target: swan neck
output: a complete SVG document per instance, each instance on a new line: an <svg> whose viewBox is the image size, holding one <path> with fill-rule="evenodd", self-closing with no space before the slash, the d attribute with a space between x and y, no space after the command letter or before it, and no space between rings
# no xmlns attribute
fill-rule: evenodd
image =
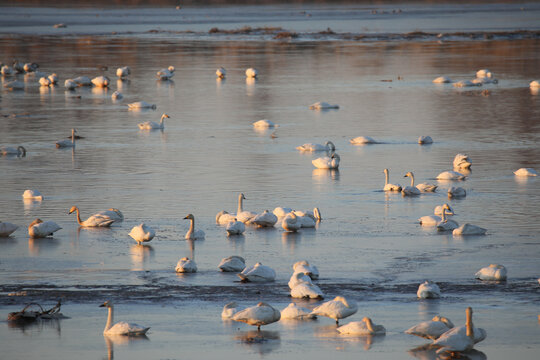
<svg viewBox="0 0 540 360"><path fill-rule="evenodd" d="M110 306L108 308L108 315L107 322L105 326L104 332L106 332L112 327L113 319L113 308L114 307Z"/></svg>
<svg viewBox="0 0 540 360"><path fill-rule="evenodd" d="M385 185L388 185L389 179L389 174L387 170L384 171L385 175Z"/></svg>
<svg viewBox="0 0 540 360"><path fill-rule="evenodd" d="M194 218L190 218L190 227L188 232L191 233L195 232L194 231L195 224L195 220Z"/></svg>
<svg viewBox="0 0 540 360"><path fill-rule="evenodd" d="M241 213L242 211L243 213L243 197L241 193L239 196L238 205L237 214Z"/></svg>
<svg viewBox="0 0 540 360"><path fill-rule="evenodd" d="M443 207L442 212L442 222L446 222L446 208Z"/></svg>
<svg viewBox="0 0 540 360"><path fill-rule="evenodd" d="M474 334L472 320L472 310L469 308L468 307L466 314L466 336L472 339L474 338Z"/></svg>
<svg viewBox="0 0 540 360"><path fill-rule="evenodd" d="M414 176L411 172L410 176L411 178L411 187L414 187Z"/></svg>
<svg viewBox="0 0 540 360"><path fill-rule="evenodd" d="M76 210L76 218L79 225L83 225L83 224L80 217L80 213L78 208L74 209Z"/></svg>
<svg viewBox="0 0 540 360"><path fill-rule="evenodd" d="M165 117L166 116L162 115L160 121L160 125L163 125Z"/></svg>
<svg viewBox="0 0 540 360"><path fill-rule="evenodd" d="M72 144L75 144L75 131L76 130L72 129L72 136L71 141L72 139Z"/></svg>
<svg viewBox="0 0 540 360"><path fill-rule="evenodd" d="M364 321L364 324L365 322L367 328L370 332L374 332L373 324L370 318L366 318Z"/></svg>

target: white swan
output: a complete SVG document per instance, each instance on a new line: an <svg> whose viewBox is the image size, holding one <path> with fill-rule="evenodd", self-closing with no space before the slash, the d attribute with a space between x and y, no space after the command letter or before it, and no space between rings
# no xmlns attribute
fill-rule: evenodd
<svg viewBox="0 0 540 360"><path fill-rule="evenodd" d="M324 145L313 143L306 143L300 146L296 147L296 149L302 152L310 152L327 151L331 152L335 151L336 148L334 144L330 141L326 141Z"/></svg>
<svg viewBox="0 0 540 360"><path fill-rule="evenodd" d="M238 206L237 210L236 219L244 223L249 223L251 219L255 217L257 214L253 212L249 211L244 211L243 208L243 200L247 200L244 194L240 192L238 199Z"/></svg>
<svg viewBox="0 0 540 360"><path fill-rule="evenodd" d="M322 157L312 160L312 164L317 168L322 169L338 169L339 167L340 161L340 157L337 153L333 153L329 156Z"/></svg>
<svg viewBox="0 0 540 360"><path fill-rule="evenodd" d="M272 213L271 213L267 210L266 210L262 213L258 214L250 220L250 223L254 224L260 227L273 227L276 223L278 219L278 217Z"/></svg>
<svg viewBox="0 0 540 360"><path fill-rule="evenodd" d="M99 307L108 307L108 317L106 325L104 329L103 334L108 335L117 335L138 336L146 334L150 327L143 327L139 325L133 323L121 322L112 325L113 321L113 305L111 301L107 301Z"/></svg>
<svg viewBox="0 0 540 360"><path fill-rule="evenodd" d="M117 68L116 72L116 76L122 79L126 78L127 77L131 74L131 71L129 66L123 66L125 67L121 67Z"/></svg>
<svg viewBox="0 0 540 360"><path fill-rule="evenodd" d="M236 220L236 216L234 214L230 214L226 211L223 210L216 215L216 223L220 225L225 225L232 221L234 221Z"/></svg>
<svg viewBox="0 0 540 360"><path fill-rule="evenodd" d="M433 142L432 138L429 136L420 136L418 139L418 143L422 145L428 144L432 144Z"/></svg>
<svg viewBox="0 0 540 360"><path fill-rule="evenodd" d="M337 296L337 297L318 306L313 309L312 314L317 315L328 317L336 320L336 324L339 324L339 319L345 318L352 315L357 312L358 308L356 302L347 299L341 296Z"/></svg>
<svg viewBox="0 0 540 360"><path fill-rule="evenodd" d="M161 69L161 70L157 72L156 76L157 76L159 80L170 80L174 75L175 70L174 66L170 66L166 69Z"/></svg>
<svg viewBox="0 0 540 360"><path fill-rule="evenodd" d="M52 221L47 221L43 222L41 219L37 218L28 226L28 233L31 238L41 238L53 235L53 233L61 229L62 229L59 225Z"/></svg>
<svg viewBox="0 0 540 360"><path fill-rule="evenodd" d="M456 169L468 169L472 166L472 162L467 154L464 154L458 153L455 157L453 161L453 167Z"/></svg>
<svg viewBox="0 0 540 360"><path fill-rule="evenodd" d="M18 226L14 224L7 222L1 222L0 220L0 237L6 237L8 236L16 230L18 229Z"/></svg>
<svg viewBox="0 0 540 360"><path fill-rule="evenodd" d="M270 324L279 321L281 317L281 314L279 310L274 308L268 304L263 302L259 302L256 306L247 308L238 312L233 315L232 320L246 323L250 325L257 326L259 332L261 326Z"/></svg>
<svg viewBox="0 0 540 360"><path fill-rule="evenodd" d="M465 180L466 178L467 177L463 174L455 171L446 171L441 173L435 178L438 180Z"/></svg>
<svg viewBox="0 0 540 360"><path fill-rule="evenodd" d="M438 315L434 317L433 316L432 320L422 322L412 327L405 331L405 333L429 339L434 340L438 338L443 334L450 329L454 327L453 323L448 319L444 317Z"/></svg>
<svg viewBox="0 0 540 360"><path fill-rule="evenodd" d="M301 228L313 228L315 227L317 222L312 214L309 214L309 215L302 211L298 211L294 210L293 211L297 218L297 222L300 223Z"/></svg>
<svg viewBox="0 0 540 360"><path fill-rule="evenodd" d="M226 258L223 258L218 266L219 269L223 272L240 272L244 270L246 266L245 263L245 259L242 257L233 255Z"/></svg>
<svg viewBox="0 0 540 360"><path fill-rule="evenodd" d="M313 284L311 278L306 274L302 272L294 272L289 280L288 285L291 290L298 285L304 283L309 284Z"/></svg>
<svg viewBox="0 0 540 360"><path fill-rule="evenodd" d="M221 79L222 79L226 77L226 69L222 67L221 67L216 70L216 76Z"/></svg>
<svg viewBox="0 0 540 360"><path fill-rule="evenodd" d="M197 272L197 266L194 260L189 259L188 257L184 257L179 260L174 270L178 273L193 273Z"/></svg>
<svg viewBox="0 0 540 360"><path fill-rule="evenodd" d="M453 83L453 86L459 88L477 86L482 86L482 84L481 82L477 82L466 80L463 80Z"/></svg>
<svg viewBox="0 0 540 360"><path fill-rule="evenodd" d="M240 273L236 275L240 278L242 282L271 282L275 280L276 274L274 270L270 267L266 266L259 262L258 262L253 266L247 267Z"/></svg>
<svg viewBox="0 0 540 360"><path fill-rule="evenodd" d="M460 187L450 187L448 190L448 197L451 198L462 198L466 196L466 191L464 188Z"/></svg>
<svg viewBox="0 0 540 360"><path fill-rule="evenodd" d="M119 100L123 99L123 94L119 91L114 91L112 95L111 96L112 100Z"/></svg>
<svg viewBox="0 0 540 360"><path fill-rule="evenodd" d="M296 298L324 299L324 294L318 286L311 283L300 283L293 287L290 291L291 297Z"/></svg>
<svg viewBox="0 0 540 360"><path fill-rule="evenodd" d="M440 289L438 285L428 280L423 283L419 285L419 287L417 291L417 297L421 299L433 299L440 298Z"/></svg>
<svg viewBox="0 0 540 360"><path fill-rule="evenodd" d="M246 68L245 74L247 78L256 78L258 75L258 70L254 68L248 68L247 70Z"/></svg>
<svg viewBox="0 0 540 360"><path fill-rule="evenodd" d="M377 144L379 143L379 142L368 136L360 136L350 140L350 143L354 145Z"/></svg>
<svg viewBox="0 0 540 360"><path fill-rule="evenodd" d="M437 225L437 230L440 231L448 231L453 230L459 227L458 223L456 221L449 219L446 218L446 210L447 210L444 206L443 209L441 220Z"/></svg>
<svg viewBox="0 0 540 360"><path fill-rule="evenodd" d="M288 213L292 212L292 208L284 207L277 207L273 210L273 214L277 216L279 218L285 217Z"/></svg>
<svg viewBox="0 0 540 360"><path fill-rule="evenodd" d="M49 81L48 77L41 77L39 80L39 84L42 86L48 86L52 85L50 79Z"/></svg>
<svg viewBox="0 0 540 360"><path fill-rule="evenodd" d="M74 90L77 86L78 88L78 83L74 81L76 80L70 79L66 79L64 83L64 87L68 90Z"/></svg>
<svg viewBox="0 0 540 360"><path fill-rule="evenodd" d="M195 219L193 215L194 214L189 214L183 219L189 219L190 221L190 227L188 231L185 236L186 241L187 240L191 240L204 239L205 235L204 231L200 230L201 229L195 230Z"/></svg>
<svg viewBox="0 0 540 360"><path fill-rule="evenodd" d="M164 129L164 119L166 118L170 118L170 116L169 115L164 113L165 114L162 114L160 122L158 123L151 121L146 122L138 124L139 129L143 130L147 130Z"/></svg>
<svg viewBox="0 0 540 360"><path fill-rule="evenodd" d="M434 214L437 215L442 215L443 209L444 208L446 208L446 214L447 216L452 215L452 216L456 214L449 204L445 203L446 204L436 206L434 209Z"/></svg>
<svg viewBox="0 0 540 360"><path fill-rule="evenodd" d="M13 147L1 147L0 150L0 154L4 156L9 155L15 155L21 157L25 157L26 155L26 149L22 146L18 146L17 148Z"/></svg>
<svg viewBox="0 0 540 360"><path fill-rule="evenodd" d="M309 310L303 307L299 307L294 303L290 303L287 307L281 310L281 319L283 320L287 319L296 320L306 320L315 319L316 315L312 314Z"/></svg>
<svg viewBox="0 0 540 360"><path fill-rule="evenodd" d="M351 322L345 325L338 327L337 331L342 334L357 335L382 335L386 334L386 330L384 326L380 325L373 324L372 320L368 317L364 317L361 321L357 321Z"/></svg>
<svg viewBox="0 0 540 360"><path fill-rule="evenodd" d="M529 87L532 88L540 88L540 80L534 80L530 82Z"/></svg>
<svg viewBox="0 0 540 360"><path fill-rule="evenodd" d="M140 102L136 102L128 104L127 103L128 109L132 110L147 109L156 109L156 105L155 104L151 104L145 101L138 101Z"/></svg>
<svg viewBox="0 0 540 360"><path fill-rule="evenodd" d="M276 126L278 125L271 121L266 119L262 119L262 120L257 121L252 124L255 128L271 128L278 127Z"/></svg>
<svg viewBox="0 0 540 360"><path fill-rule="evenodd" d="M72 129L71 134L71 139L69 140L61 140L56 142L56 147L59 148L75 148L75 140L76 138L75 133L77 132L76 129Z"/></svg>
<svg viewBox="0 0 540 360"><path fill-rule="evenodd" d="M453 230L453 236L474 235L484 235L487 231L487 229L474 225L467 223L466 223Z"/></svg>
<svg viewBox="0 0 540 360"><path fill-rule="evenodd" d="M76 219L78 224L83 227L109 227L116 220L114 220L108 216L97 213L92 215L87 219L81 222L80 213L78 207L72 206L68 213L69 214L76 212Z"/></svg>
<svg viewBox="0 0 540 360"><path fill-rule="evenodd" d="M129 236L133 238L139 245L143 242L148 242L152 240L155 236L155 230L143 223L139 224L139 225L132 228L129 234Z"/></svg>
<svg viewBox="0 0 540 360"><path fill-rule="evenodd" d="M400 192L402 189L401 185L397 184L398 185L391 184L387 181L389 181L389 170L385 168L383 171L383 172L385 175L385 185L383 189L383 191Z"/></svg>
<svg viewBox="0 0 540 360"><path fill-rule="evenodd" d="M408 172L403 176L406 177L410 177L411 179L411 185L409 186L405 186L402 190L402 195L405 196L415 196L420 195L420 191L414 184L414 175L412 172Z"/></svg>
<svg viewBox="0 0 540 360"><path fill-rule="evenodd" d="M221 318L224 320L229 320L239 311L237 303L233 301L233 302L228 303L224 306L221 314Z"/></svg>
<svg viewBox="0 0 540 360"><path fill-rule="evenodd" d="M106 76L100 76L93 78L91 81L93 85L97 87L104 88L108 87L110 83L110 79Z"/></svg>
<svg viewBox="0 0 540 360"><path fill-rule="evenodd" d="M59 79L58 80L58 75L55 73L50 74L48 77L47 77L50 82L50 85L55 85L57 84Z"/></svg>
<svg viewBox="0 0 540 360"><path fill-rule="evenodd" d="M449 77L443 76L441 76L436 78L431 82L439 84L442 83L451 83L452 81Z"/></svg>
<svg viewBox="0 0 540 360"><path fill-rule="evenodd" d="M43 195L37 190L28 189L27 191L26 189L22 195L23 199L28 199L39 200L39 201L43 200Z"/></svg>
<svg viewBox="0 0 540 360"><path fill-rule="evenodd" d="M503 281L507 279L507 269L503 265L495 264L490 264L489 266L481 269L475 274L475 278L482 280L489 281Z"/></svg>
<svg viewBox="0 0 540 360"><path fill-rule="evenodd" d="M244 223L235 219L235 220L229 222L226 226L226 231L228 235L239 235L245 232L245 227Z"/></svg>
<svg viewBox="0 0 540 360"><path fill-rule="evenodd" d="M339 109L339 105L335 104L330 104L326 102L321 102L319 101L309 106L309 109L316 110L338 109Z"/></svg>
<svg viewBox="0 0 540 360"><path fill-rule="evenodd" d="M521 168L513 172L517 176L538 176L538 172L535 169L531 168Z"/></svg>
<svg viewBox="0 0 540 360"><path fill-rule="evenodd" d="M92 82L90 78L86 76L80 76L78 77L73 79L73 80L77 85L78 86L92 86Z"/></svg>
<svg viewBox="0 0 540 360"><path fill-rule="evenodd" d="M441 221L441 217L436 215L429 215L425 216L422 216L422 217L418 219L419 224L426 227L435 226Z"/></svg>
<svg viewBox="0 0 540 360"><path fill-rule="evenodd" d="M292 213L287 214L284 219L283 219L281 224L283 229L286 231L291 232L295 232L299 230L302 226L302 223L298 221L298 219L294 212L290 212Z"/></svg>
<svg viewBox="0 0 540 360"><path fill-rule="evenodd" d="M119 222L124 220L124 216L122 212L119 210L114 208L110 208L110 209L102 211L96 214L107 216L114 220L115 222Z"/></svg>
<svg viewBox="0 0 540 360"><path fill-rule="evenodd" d="M319 272L318 268L314 265L310 265L306 260L302 260L293 264L293 269L294 273L301 272L308 276L313 280L317 280L319 277Z"/></svg>

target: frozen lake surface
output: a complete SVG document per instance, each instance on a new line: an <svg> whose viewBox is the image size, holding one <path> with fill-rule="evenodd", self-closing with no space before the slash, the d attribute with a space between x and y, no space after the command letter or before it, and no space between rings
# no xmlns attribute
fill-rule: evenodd
<svg viewBox="0 0 540 360"><path fill-rule="evenodd" d="M529 88L529 82L540 78L538 24L528 22L531 11L538 20L538 4L473 5L473 13L487 16L477 27L458 25L475 14L465 11L436 11L436 5L293 7L281 6L215 9L187 8L175 13L170 9L82 9L0 8L0 61L38 62L43 73L58 73L62 85L67 77L108 75L112 80L111 89L40 87L34 75L0 78L0 146L25 146L27 157L0 156L0 220L21 226L12 236L0 240L0 319L34 301L48 306L63 298L62 312L72 319L20 327L0 322L0 343L7 357L53 359L114 357L122 359L207 357L289 359L305 356L315 359L363 357L378 358L433 358L434 354L409 351L427 342L402 331L439 313L462 325L466 306L475 309L475 325L487 329L488 339L476 346L475 359L538 358L540 327L537 318L540 301L539 178L515 178L513 171L522 167L540 168L540 95ZM341 323L369 317L388 329L385 338L346 337L336 334L334 320L325 318L305 323L278 322L264 328L265 341L254 341L249 325L222 323L220 316L223 305L234 300L247 307L263 300L282 310L291 301L287 285L294 262L304 259L318 266L322 276L317 282L329 300L341 294L358 302L359 312ZM245 193L244 209L259 212L281 206L304 210L320 207L323 219L315 229L303 229L295 234L285 233L279 225L272 229L248 228L243 236L227 237L224 228L215 224L215 215L222 210L236 212L238 193ZM461 238L420 226L416 220L447 201L456 211L455 221L487 227L487 236ZM222 257L242 255L249 266L259 261L276 269L276 282L259 285L239 283L235 274L220 273L217 268ZM359 41L342 36L342 32L400 34L416 30L425 32L494 31L508 32L500 38L430 38ZM146 339L109 339L102 336L107 311L96 307L108 298L116 302L116 321L128 320L152 327ZM390 181L407 185L406 171L414 171L416 181L437 183L438 191L412 198L383 193L383 168L390 168ZM299 153L294 147L309 142L323 143L332 140L342 160L338 171L316 170L310 161L322 154ZM107 229L79 228L69 208L78 205L83 217L113 207L123 211L126 220ZM300 33L299 38L280 41L264 34L208 34L209 28L237 29L243 26L277 26ZM436 85L431 81L442 74L456 80L471 80L478 69L489 68L500 82L459 90L450 84ZM433 179L442 171L451 170L455 154L467 153L474 163L466 181L446 182ZM50 239L29 239L25 227L36 218L55 221L63 228ZM474 279L475 271L494 262L508 268L508 282L489 285ZM416 299L417 285L427 279L439 283L443 298L425 302ZM140 247L126 234L142 221L156 229L156 238ZM200 241L185 241L188 213L194 214L207 239ZM173 268L184 255L195 258L199 270L197 274L177 275ZM58 150L53 143L69 135L72 127L83 137L73 150ZM158 120L163 112L169 114L164 131L139 131L137 123ZM157 110L129 112L126 104L142 100L156 104ZM172 64L177 68L172 81L156 81L155 72ZM24 189L39 189L45 198L42 202L22 202ZM348 140L361 135L376 138L381 144L354 147ZM460 185L468 191L464 200L447 199L447 188ZM339 110L313 111L307 107L318 101L340 104ZM280 125L275 129L255 131L251 123L266 118ZM73 25L99 12L122 15L118 21L100 15L85 26ZM25 83L25 90L7 91L2 85L16 78ZM116 67L130 65L129 81L116 80ZM246 81L244 70L252 66L260 70L258 81ZM372 9L382 17L403 16L403 20L374 23ZM220 65L227 69L227 79L218 82L213 73ZM164 11L188 19L181 23L161 17ZM330 27L339 34L316 37L306 32L320 32ZM419 135L431 135L433 145L417 145ZM125 95L123 101L113 102L110 95L117 89ZM534 33L518 38L510 32L529 29ZM320 302L295 300L311 309ZM68 23L65 29L53 29L51 23ZM14 20L23 15L29 18L24 25ZM37 12L51 13L34 22ZM148 25L137 23L144 16Z"/></svg>

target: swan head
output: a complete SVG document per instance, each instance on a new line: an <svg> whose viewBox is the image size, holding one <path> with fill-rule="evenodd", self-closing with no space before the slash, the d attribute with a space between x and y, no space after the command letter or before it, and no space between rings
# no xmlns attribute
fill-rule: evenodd
<svg viewBox="0 0 540 360"><path fill-rule="evenodd" d="M175 69L175 67L173 66L169 66L168 69L171 73L174 73Z"/></svg>
<svg viewBox="0 0 540 360"><path fill-rule="evenodd" d="M162 113L161 119L170 118L170 116L169 115L164 113L163 115Z"/></svg>
<svg viewBox="0 0 540 360"><path fill-rule="evenodd" d="M408 172L403 176L406 177L413 177L414 176L412 172Z"/></svg>
<svg viewBox="0 0 540 360"><path fill-rule="evenodd" d="M332 141L326 141L325 145L328 147L329 147L330 151L335 151L336 148Z"/></svg>
<svg viewBox="0 0 540 360"><path fill-rule="evenodd" d="M188 214L187 216L182 219L188 219L192 220L194 219L194 215L192 214Z"/></svg>
<svg viewBox="0 0 540 360"><path fill-rule="evenodd" d="M44 223L43 222L41 219L37 218L28 226L28 230L29 229L33 226L40 223Z"/></svg>
<svg viewBox="0 0 540 360"><path fill-rule="evenodd" d="M101 307L103 307L112 308L113 306L112 302L108 301L106 301L102 304L98 306Z"/></svg>
<svg viewBox="0 0 540 360"><path fill-rule="evenodd" d="M246 198L244 194L242 193L240 193L239 196L240 199L246 200Z"/></svg>
<svg viewBox="0 0 540 360"><path fill-rule="evenodd" d="M26 150L23 146L19 146L18 145L17 150L21 155L23 157L27 156L26 155Z"/></svg>
<svg viewBox="0 0 540 360"><path fill-rule="evenodd" d="M389 171L386 167L383 171L384 174L388 174L388 170Z"/></svg>
<svg viewBox="0 0 540 360"><path fill-rule="evenodd" d="M78 210L79 209L75 206L72 206L69 211L68 214L70 214Z"/></svg>

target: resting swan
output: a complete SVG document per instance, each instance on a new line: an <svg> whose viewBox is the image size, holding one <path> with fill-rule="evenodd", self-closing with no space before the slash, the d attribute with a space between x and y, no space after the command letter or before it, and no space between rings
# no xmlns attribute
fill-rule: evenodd
<svg viewBox="0 0 540 360"><path fill-rule="evenodd" d="M298 219L294 212L290 212L292 213L287 214L283 220L282 221L282 228L286 231L291 232L295 232L299 230L302 226L302 223L298 221Z"/></svg>
<svg viewBox="0 0 540 360"><path fill-rule="evenodd" d="M8 236L16 230L18 229L18 226L14 224L7 222L1 222L0 220L0 237L6 237Z"/></svg>
<svg viewBox="0 0 540 360"><path fill-rule="evenodd" d="M222 67L221 67L216 70L216 74L217 78L224 79L226 76L226 69Z"/></svg>
<svg viewBox="0 0 540 360"><path fill-rule="evenodd" d="M471 350L475 344L483 340L488 336L484 329L474 327L472 320L472 308L468 307L466 310L466 326L455 327L442 334L438 339L433 342L433 344L442 347L436 352L439 354L447 352L465 352Z"/></svg>
<svg viewBox="0 0 540 360"><path fill-rule="evenodd" d="M487 267L485 267L476 272L475 277L481 280L490 281L503 281L507 279L507 272L506 268L502 265L496 264L492 264Z"/></svg>
<svg viewBox="0 0 540 360"><path fill-rule="evenodd" d="M358 308L356 303L352 300L348 300L341 296L337 296L337 297L318 306L313 309L312 314L317 315L328 317L336 320L336 324L339 324L339 319L345 318L352 315L357 312Z"/></svg>
<svg viewBox="0 0 540 360"><path fill-rule="evenodd" d="M452 236L474 235L484 235L487 231L487 229L474 225L467 223L465 223L458 228L454 229L452 234L454 235Z"/></svg>
<svg viewBox="0 0 540 360"><path fill-rule="evenodd" d="M59 225L52 221L47 221L43 222L41 219L37 218L28 226L28 233L31 238L41 238L53 235L53 233L61 229L62 229Z"/></svg>
<svg viewBox="0 0 540 360"><path fill-rule="evenodd" d="M287 319L298 320L306 320L315 319L316 315L312 314L308 309L298 306L294 303L290 303L287 307L281 310L281 320Z"/></svg>
<svg viewBox="0 0 540 360"><path fill-rule="evenodd" d="M228 235L238 235L242 234L245 230L245 226L243 222L235 220L229 222L226 226L226 231Z"/></svg>
<svg viewBox="0 0 540 360"><path fill-rule="evenodd" d="M517 176L538 176L538 172L535 169L531 168L521 168L513 172Z"/></svg>
<svg viewBox="0 0 540 360"><path fill-rule="evenodd" d="M350 140L350 143L354 145L375 144L378 144L379 142L368 136L360 136Z"/></svg>
<svg viewBox="0 0 540 360"><path fill-rule="evenodd" d="M159 80L170 80L174 75L175 70L174 66L170 66L166 69L162 69L159 71L156 74Z"/></svg>
<svg viewBox="0 0 540 360"><path fill-rule="evenodd" d="M420 285L417 291L417 297L421 299L433 299L440 298L440 289L438 285L428 280L426 281Z"/></svg>
<svg viewBox="0 0 540 360"><path fill-rule="evenodd" d="M270 282L275 280L276 275L275 270L267 266L266 266L259 262L258 262L253 266L247 267L240 273L236 275L240 278L242 282Z"/></svg>
<svg viewBox="0 0 540 360"><path fill-rule="evenodd" d="M432 138L429 136L420 136L418 140L418 143L422 145L428 144L432 144L433 142Z"/></svg>
<svg viewBox="0 0 540 360"><path fill-rule="evenodd" d="M453 161L453 165L454 169L468 169L472 166L472 162L467 154L464 154L458 153L455 157Z"/></svg>
<svg viewBox="0 0 540 360"><path fill-rule="evenodd" d="M185 236L186 241L187 240L193 240L204 239L205 235L204 231L200 230L195 230L195 219L193 214L189 214L183 219L189 219L190 221L190 227L188 231Z"/></svg>
<svg viewBox="0 0 540 360"><path fill-rule="evenodd" d="M23 199L27 199L38 200L40 201L43 200L43 195L37 190L28 189L27 191L26 189L22 195Z"/></svg>
<svg viewBox="0 0 540 360"><path fill-rule="evenodd" d="M405 333L429 339L434 340L438 338L443 334L450 329L454 327L453 323L445 317L437 316L433 317L432 320L422 322L412 327L405 331Z"/></svg>
<svg viewBox="0 0 540 360"><path fill-rule="evenodd" d="M441 173L435 178L438 180L465 180L466 178L466 176L458 172L454 171L446 171Z"/></svg>
<svg viewBox="0 0 540 360"><path fill-rule="evenodd" d="M268 304L263 302L259 302L256 306L247 308L243 310L237 312L233 315L231 319L235 321L242 322L246 323L250 325L257 326L259 332L262 325L267 325L279 321L281 317L281 314L279 310L274 308Z"/></svg>
<svg viewBox="0 0 540 360"><path fill-rule="evenodd" d="M400 192L402 189L401 185L398 184L398 185L391 184L387 181L389 181L389 170L385 168L383 171L383 172L385 175L385 185L383 189L383 191Z"/></svg>
<svg viewBox="0 0 540 360"><path fill-rule="evenodd" d="M81 221L80 214L78 207L74 206L69 210L68 215L76 211L76 219L79 225L83 227L108 227L115 221L108 216L99 214L99 213L92 215L87 219L85 221Z"/></svg>
<svg viewBox="0 0 540 360"><path fill-rule="evenodd" d="M339 327L337 329L338 332L342 334L359 335L382 335L386 334L386 330L384 326L380 325L373 324L372 320L368 317L364 317L361 321L355 321Z"/></svg>
<svg viewBox="0 0 540 360"><path fill-rule="evenodd" d="M219 269L223 272L240 272L244 270L246 266L245 261L243 257L232 255L234 256L226 257L228 258L223 258L218 266Z"/></svg>
<svg viewBox="0 0 540 360"><path fill-rule="evenodd" d="M332 153L331 156L327 156L319 158L312 160L312 164L317 168L322 169L337 169L339 168L340 160L340 156L336 153Z"/></svg>
<svg viewBox="0 0 540 360"><path fill-rule="evenodd" d="M193 273L197 272L197 266L194 260L189 259L188 257L184 257L179 260L174 270L178 273Z"/></svg>
<svg viewBox="0 0 540 360"><path fill-rule="evenodd" d="M99 307L108 307L108 317L106 325L104 329L103 334L108 335L116 335L137 336L144 335L151 327L143 327L133 323L121 322L112 325L113 321L113 305L111 301L107 301Z"/></svg>
<svg viewBox="0 0 540 360"><path fill-rule="evenodd" d="M116 76L120 78L121 79L123 79L130 75L131 71L129 67L127 66L123 67L121 67L117 68L116 72Z"/></svg>
<svg viewBox="0 0 540 360"><path fill-rule="evenodd" d="M258 214L250 220L250 223L254 224L260 227L273 227L276 223L278 219L278 217L272 213L267 210L266 209L263 213L259 214Z"/></svg>
<svg viewBox="0 0 540 360"><path fill-rule="evenodd" d="M76 129L72 129L72 131L71 140L63 140L56 142L56 147L59 148L74 148L75 146L75 140L76 138L75 133L77 132Z"/></svg>
<svg viewBox="0 0 540 360"><path fill-rule="evenodd" d="M334 144L330 141L326 141L324 145L311 143L306 143L300 146L296 147L296 149L302 152L310 152L327 151L331 152L335 151L336 148Z"/></svg>
<svg viewBox="0 0 540 360"><path fill-rule="evenodd" d="M247 70L246 68L245 74L247 78L256 78L258 75L258 70L254 68L248 68Z"/></svg>
<svg viewBox="0 0 540 360"><path fill-rule="evenodd" d="M156 105L155 104L151 104L145 101L138 101L140 102L136 102L127 104L128 108L128 109L132 110L149 109L156 109Z"/></svg>
<svg viewBox="0 0 540 360"><path fill-rule="evenodd" d="M326 102L321 102L319 101L309 106L309 109L316 110L322 110L335 109L339 109L339 105L335 104L330 104Z"/></svg>

